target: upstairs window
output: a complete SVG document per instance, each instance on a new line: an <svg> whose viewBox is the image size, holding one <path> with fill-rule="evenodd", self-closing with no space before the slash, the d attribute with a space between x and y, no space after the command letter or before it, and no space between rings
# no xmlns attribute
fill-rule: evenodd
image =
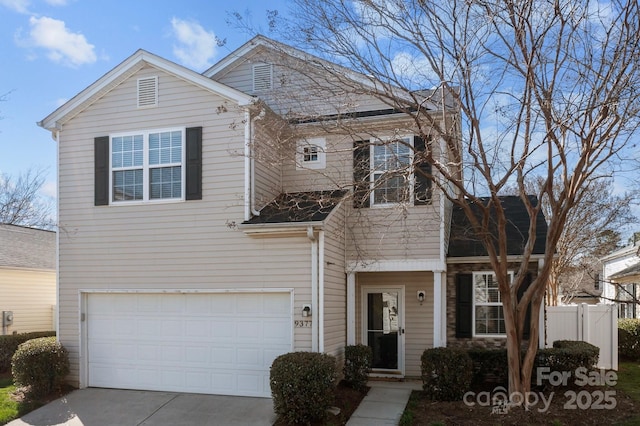
<svg viewBox="0 0 640 426"><path fill-rule="evenodd" d="M183 199L184 187L184 177L183 172L185 133L184 129L169 129L167 130L111 135L111 198L112 202L142 201L170 199Z"/></svg>
<svg viewBox="0 0 640 426"><path fill-rule="evenodd" d="M314 170L323 169L326 167L326 140L323 138L311 138L298 141L296 149L296 166L297 170L314 169Z"/></svg>
<svg viewBox="0 0 640 426"><path fill-rule="evenodd" d="M396 140L383 141L379 144L375 144L371 152L371 163L372 168L370 176L371 182L371 205L377 205L393 204L404 202L411 200L412 190L413 173L411 167L412 161L413 141L413 137L407 137Z"/></svg>

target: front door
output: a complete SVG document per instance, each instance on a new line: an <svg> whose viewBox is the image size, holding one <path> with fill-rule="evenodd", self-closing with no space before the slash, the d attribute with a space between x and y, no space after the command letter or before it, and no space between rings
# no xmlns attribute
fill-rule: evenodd
<svg viewBox="0 0 640 426"><path fill-rule="evenodd" d="M379 289L368 288L364 290L363 300L364 304L363 315L364 334L363 339L367 345L371 347L373 352L372 374L403 374L403 358L402 353L404 328L402 317L402 292L401 288Z"/></svg>

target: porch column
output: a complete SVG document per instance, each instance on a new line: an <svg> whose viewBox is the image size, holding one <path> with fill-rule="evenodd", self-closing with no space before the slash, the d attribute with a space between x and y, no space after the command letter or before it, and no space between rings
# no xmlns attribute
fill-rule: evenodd
<svg viewBox="0 0 640 426"><path fill-rule="evenodd" d="M347 331L347 345L356 345L356 336L355 331L356 323L355 318L356 306L355 272L349 272L347 275L347 324L346 323Z"/></svg>
<svg viewBox="0 0 640 426"><path fill-rule="evenodd" d="M434 271L433 274L434 278L433 289L433 321L434 325L433 334L433 347L446 347L446 279L442 271Z"/></svg>

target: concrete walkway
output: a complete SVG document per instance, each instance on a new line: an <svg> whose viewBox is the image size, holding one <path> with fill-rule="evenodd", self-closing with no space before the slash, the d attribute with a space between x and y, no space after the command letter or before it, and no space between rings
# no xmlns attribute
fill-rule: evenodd
<svg viewBox="0 0 640 426"><path fill-rule="evenodd" d="M384 381L372 381L367 382L370 389L368 393L347 423L347 426L393 425L398 425L412 391L422 389L422 383L418 381L392 382Z"/></svg>

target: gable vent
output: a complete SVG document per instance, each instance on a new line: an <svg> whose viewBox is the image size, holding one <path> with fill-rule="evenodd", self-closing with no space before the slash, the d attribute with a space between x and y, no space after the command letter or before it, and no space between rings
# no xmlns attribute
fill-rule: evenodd
<svg viewBox="0 0 640 426"><path fill-rule="evenodd" d="M254 92L268 90L272 88L272 64L257 64L253 66L253 88Z"/></svg>
<svg viewBox="0 0 640 426"><path fill-rule="evenodd" d="M158 76L153 77L145 78L138 79L138 98L137 96L138 103L138 107L147 107L156 106L158 102Z"/></svg>

